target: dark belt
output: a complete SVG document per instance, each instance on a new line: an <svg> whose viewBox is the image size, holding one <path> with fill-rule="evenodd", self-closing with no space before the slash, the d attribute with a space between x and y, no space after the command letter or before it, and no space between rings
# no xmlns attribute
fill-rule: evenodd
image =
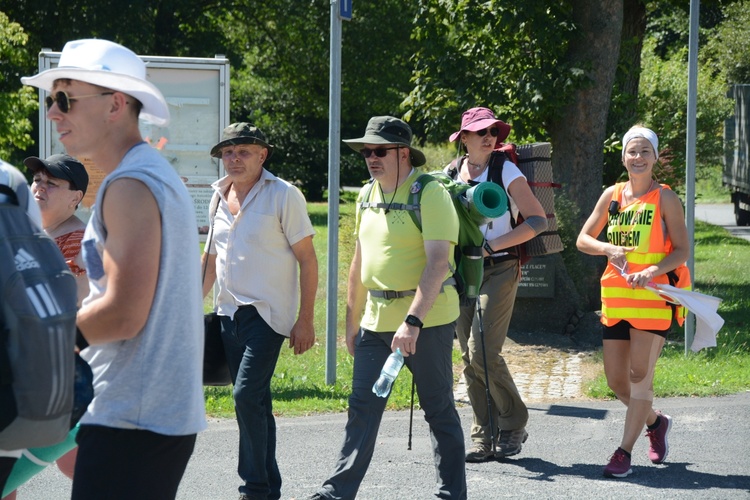
<svg viewBox="0 0 750 500"><path fill-rule="evenodd" d="M490 267L494 265L516 259L518 259L518 256L508 253L504 255L494 256L488 256L484 258L484 267Z"/></svg>
<svg viewBox="0 0 750 500"><path fill-rule="evenodd" d="M389 300L410 296L414 296L416 294L416 290L409 290L399 291L370 289L372 290L368 290L370 295L377 298L383 298ZM451 277L443 282L441 289L441 294L444 290L445 286L455 286L456 282L455 278Z"/></svg>

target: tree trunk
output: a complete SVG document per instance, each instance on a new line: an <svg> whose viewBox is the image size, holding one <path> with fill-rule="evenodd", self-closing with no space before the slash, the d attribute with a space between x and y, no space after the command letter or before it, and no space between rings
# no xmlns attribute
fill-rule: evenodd
<svg viewBox="0 0 750 500"><path fill-rule="evenodd" d="M619 111L618 122L624 122L628 128L633 125L638 116L637 108L639 84L641 69L641 55L646 27L646 7L642 0L624 0L623 11L623 23L621 36L620 57L620 68L618 68L616 82L617 89L615 93L628 97ZM623 135L625 130L613 130ZM613 123L612 117L609 125Z"/></svg>
<svg viewBox="0 0 750 500"><path fill-rule="evenodd" d="M591 83L577 91L574 99L560 114L561 118L551 121L549 130L553 147L552 163L555 177L563 186L563 193L579 210L570 223L576 228L580 228L588 217L602 192L603 149L611 94L619 58L620 38L623 26L623 0L598 0L594 1L572 0L574 19L581 35L570 43L566 59L573 67L584 68ZM582 257L584 261L582 276L573 276L587 308L599 303L599 277L601 265L601 258Z"/></svg>
<svg viewBox="0 0 750 500"><path fill-rule="evenodd" d="M624 0L622 29L619 61L613 89L613 98L610 105L607 127L607 137L613 135L620 139L628 129L638 121L638 98L641 69L641 55L646 27L646 6L641 0ZM615 182L624 172L619 151L610 151L605 155L604 164L604 184L609 185Z"/></svg>

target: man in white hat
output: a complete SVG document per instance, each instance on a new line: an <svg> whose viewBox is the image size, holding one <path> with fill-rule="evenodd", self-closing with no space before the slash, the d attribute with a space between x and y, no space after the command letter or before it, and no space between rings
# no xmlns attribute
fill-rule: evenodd
<svg viewBox="0 0 750 500"><path fill-rule="evenodd" d="M71 498L173 499L195 444L196 434L206 427L202 385L202 308L197 227L191 197L173 167L141 139L138 117L160 126L169 124L169 111L160 90L146 80L145 63L129 49L107 40L88 39L68 42L63 49L58 66L21 80L46 92L47 118L52 121L68 154L85 159L106 173L97 195L94 208L83 239L83 254L91 291L78 313L77 324L85 345L82 355L93 369L95 397L81 421L77 440L79 447Z"/></svg>

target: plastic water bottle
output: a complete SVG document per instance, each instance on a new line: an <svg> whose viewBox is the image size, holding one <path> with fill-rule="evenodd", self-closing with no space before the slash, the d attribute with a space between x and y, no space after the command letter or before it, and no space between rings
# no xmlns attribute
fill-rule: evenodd
<svg viewBox="0 0 750 500"><path fill-rule="evenodd" d="M404 363L404 358L399 347L397 350L391 354L389 356L383 366L380 376L373 386L372 390L377 396L385 398L390 392L393 383Z"/></svg>

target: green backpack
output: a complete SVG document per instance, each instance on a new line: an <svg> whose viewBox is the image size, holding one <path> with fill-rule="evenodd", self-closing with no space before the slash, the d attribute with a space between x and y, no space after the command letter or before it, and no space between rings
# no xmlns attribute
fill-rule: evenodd
<svg viewBox="0 0 750 500"><path fill-rule="evenodd" d="M499 217L507 210L507 197L502 187L493 183L482 183L473 187L463 183L456 182L441 170L420 175L412 184L407 203L374 203L369 201L373 184L371 180L364 188L360 210L367 208L388 208L392 210L406 210L417 228L422 232L421 215L421 197L424 187L432 181L439 181L446 189L450 195L459 220L459 234L454 253L456 267L451 269L462 307L474 305L480 289L484 273L484 263L482 253L484 238L478 226L486 221L486 217Z"/></svg>

